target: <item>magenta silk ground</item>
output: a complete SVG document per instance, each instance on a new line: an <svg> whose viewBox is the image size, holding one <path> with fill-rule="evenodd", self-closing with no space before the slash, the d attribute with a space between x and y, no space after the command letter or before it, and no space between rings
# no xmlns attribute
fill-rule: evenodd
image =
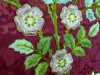
<svg viewBox="0 0 100 75"><path fill-rule="evenodd" d="M8 48L8 47L11 43L17 39L24 39L24 38L32 42L34 46L35 45L36 45L39 39L38 37L25 36L17 31L16 26L14 22L14 17L16 14L16 8L13 6L9 5L5 3L0 3L0 75L35 75L34 72L34 67L33 69L25 70L24 63L24 61L26 57L25 55L22 55L13 51L13 50ZM84 57L78 58L80 57L74 57L74 63L72 65L71 75L91 75L92 71L99 72L100 72L100 31L97 36L93 38L91 38L92 44L93 42L93 47L85 50L86 52L86 56ZM53 28L52 23L48 14L46 5L41 1L43 0L20 0L21 2L21 4L29 3L30 5L39 7L42 11L43 11L45 20L46 20L43 29L44 36L52 36L54 31L53 32ZM90 26L96 23L96 21L90 22L86 19L85 14L84 12L83 15L83 20L81 24L84 26L87 32L89 31ZM59 26L59 33L61 36L61 40L60 42L62 48L63 46L62 47L63 42L62 35L64 34L64 30L65 30L64 26L61 23L59 18L58 24ZM78 4L79 9L84 8L84 0L79 0ZM55 43L52 39L51 43L51 47L54 51L55 49ZM58 8L58 12L57 14L59 15L61 11L62 5L58 5L57 8ZM46 74L47 75L54 75L49 68ZM73 35L75 35L77 31L72 31ZM100 21L98 18L99 22L100 24ZM45 56L45 58L49 58L47 57ZM49 59L46 60L50 61ZM95 10L94 11L95 13Z"/></svg>

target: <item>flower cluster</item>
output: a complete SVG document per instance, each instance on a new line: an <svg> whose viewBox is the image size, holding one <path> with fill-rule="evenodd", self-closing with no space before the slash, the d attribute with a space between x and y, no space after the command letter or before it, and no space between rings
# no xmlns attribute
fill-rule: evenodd
<svg viewBox="0 0 100 75"><path fill-rule="evenodd" d="M44 19L42 18L43 14L41 10L37 7L32 7L31 9L31 6L27 4L24 5L24 6L17 10L17 16L15 16L15 21L17 28L19 31L24 33L25 34L30 35L34 35L38 32L36 31L40 31L42 28L44 24ZM79 8L75 5L69 5L67 9L67 7L63 7L62 10L61 15L60 13L61 20L62 18L62 23L64 23L66 28L69 29L75 29L80 26L80 21L82 21L82 15L80 10L77 9Z"/></svg>
<svg viewBox="0 0 100 75"><path fill-rule="evenodd" d="M91 48L92 46L92 44L88 37L95 37L99 31L100 29L99 22L96 22L96 24L92 25L87 35L86 31L82 24L81 26L81 21L84 19L81 11L76 4L72 4L72 3L67 6L62 7L62 9L59 15L60 15L61 23L64 24L65 27L69 32L63 35L64 42L63 47L65 47L61 49L60 46L59 41L60 43L60 36L58 33L58 18L59 18L57 14L57 4L67 4L68 2L72 2L72 0L43 0L44 3L47 4L48 10L48 12L51 18L54 29L54 33L53 37L44 37L42 33L42 29L44 25L45 21L45 20L43 17L43 12L37 7L32 7L28 4L25 4L17 10L16 14L17 14L14 19L14 21L19 32L21 32L25 35L30 36L37 35L37 32L40 32L39 35L40 36L39 43L37 43L37 46L35 50L32 44L32 43L24 39L18 39L8 47L11 48L15 49L15 52L19 52L21 54L29 55L26 59L24 64L26 69L31 69L29 68L35 67L35 74L38 75L45 75L46 72L48 68L49 64L53 72L54 72L58 74L58 75L62 75L68 73L72 68L73 59L72 55L79 57L85 56L85 48ZM94 14L92 9L88 8L91 7L93 4L93 0L85 0L85 7L90 9L86 9L86 18L87 18L91 21L97 20ZM57 45L55 54L52 53L51 44L51 39L54 39L55 41L56 47ZM43 56L46 54L49 54L50 60L51 58L50 64L47 63L49 63L47 60L46 62ZM71 30L75 31L74 30L78 28L80 28L76 34L76 36L74 37L69 31ZM97 17L100 17L99 8L97 8L96 13ZM70 53L67 52L67 48L72 50L70 52ZM40 61L43 57L43 62L40 62ZM75 38L76 37L76 40Z"/></svg>

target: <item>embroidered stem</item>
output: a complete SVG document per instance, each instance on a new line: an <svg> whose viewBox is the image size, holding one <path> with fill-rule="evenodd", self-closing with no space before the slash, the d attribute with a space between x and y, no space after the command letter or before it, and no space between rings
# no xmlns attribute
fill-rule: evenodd
<svg viewBox="0 0 100 75"><path fill-rule="evenodd" d="M70 71L68 72L66 72L63 74L59 72L58 72L54 75L70 75Z"/></svg>
<svg viewBox="0 0 100 75"><path fill-rule="evenodd" d="M70 75L70 71L66 73L64 74L66 75Z"/></svg>
<svg viewBox="0 0 100 75"><path fill-rule="evenodd" d="M4 2L7 2L9 4L14 5L17 9L21 7L22 6L19 1L20 0L4 0Z"/></svg>
<svg viewBox="0 0 100 75"><path fill-rule="evenodd" d="M42 37L43 39L43 32L42 31L38 31L38 33L37 33L41 40Z"/></svg>
<svg viewBox="0 0 100 75"><path fill-rule="evenodd" d="M57 10L56 12L57 9L56 4L56 0L53 4L49 5L48 6L48 11L51 17L53 24L54 28L54 32L55 32L54 36L56 43L57 50L58 49L60 49L59 42L59 38L60 40L58 33L58 25L57 20L58 22Z"/></svg>

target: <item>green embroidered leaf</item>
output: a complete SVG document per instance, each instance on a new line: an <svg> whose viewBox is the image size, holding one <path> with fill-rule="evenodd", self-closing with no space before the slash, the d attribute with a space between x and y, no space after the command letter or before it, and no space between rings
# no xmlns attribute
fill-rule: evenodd
<svg viewBox="0 0 100 75"><path fill-rule="evenodd" d="M82 47L87 48L91 48L92 46L92 44L90 40L88 39L83 39L82 41L81 39L80 45L81 43Z"/></svg>
<svg viewBox="0 0 100 75"><path fill-rule="evenodd" d="M98 7L99 9L100 7L99 8L100 5L100 0L95 0L95 2Z"/></svg>
<svg viewBox="0 0 100 75"><path fill-rule="evenodd" d="M20 0L3 0L6 2L12 5L16 6L16 8L20 8L21 6L20 2L18 1Z"/></svg>
<svg viewBox="0 0 100 75"><path fill-rule="evenodd" d="M29 69L36 66L42 57L40 56L42 55L37 54L33 54L29 56L26 58L24 65L25 63L25 68L28 69Z"/></svg>
<svg viewBox="0 0 100 75"><path fill-rule="evenodd" d="M96 15L99 19L100 17L100 8L98 6L96 9Z"/></svg>
<svg viewBox="0 0 100 75"><path fill-rule="evenodd" d="M65 46L66 47L68 47L73 49L75 46L75 40L72 34L68 34L68 33L64 36Z"/></svg>
<svg viewBox="0 0 100 75"><path fill-rule="evenodd" d="M85 56L85 52L83 48L79 47L77 47L73 49L72 52L75 56L81 56L79 57L84 56Z"/></svg>
<svg viewBox="0 0 100 75"><path fill-rule="evenodd" d="M27 55L33 52L33 45L31 44L32 43L24 39L19 39L17 40L9 46L9 48L13 48L16 52L20 52L20 54L26 54Z"/></svg>
<svg viewBox="0 0 100 75"><path fill-rule="evenodd" d="M95 37L99 31L99 26L100 28L99 23L94 24L91 28L90 27L89 34L90 37Z"/></svg>
<svg viewBox="0 0 100 75"><path fill-rule="evenodd" d="M86 32L83 26L81 26L79 32L78 30L77 37L78 41L82 40L86 35Z"/></svg>
<svg viewBox="0 0 100 75"><path fill-rule="evenodd" d="M35 75L45 75L46 72L48 68L48 63L44 62L42 63L40 63L35 70Z"/></svg>
<svg viewBox="0 0 100 75"><path fill-rule="evenodd" d="M43 55L46 53L50 50L50 42L51 38L49 37L44 37L41 39L40 40L37 47L38 47L38 51L39 49Z"/></svg>
<svg viewBox="0 0 100 75"><path fill-rule="evenodd" d="M100 3L100 0L95 0L96 3Z"/></svg>

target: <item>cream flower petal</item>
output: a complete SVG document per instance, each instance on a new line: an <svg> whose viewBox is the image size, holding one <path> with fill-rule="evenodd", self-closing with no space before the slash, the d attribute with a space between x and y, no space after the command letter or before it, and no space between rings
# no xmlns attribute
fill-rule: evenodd
<svg viewBox="0 0 100 75"><path fill-rule="evenodd" d="M67 7L64 6L62 9L62 13L60 15L61 20L62 19L66 17L67 11L68 10Z"/></svg>
<svg viewBox="0 0 100 75"><path fill-rule="evenodd" d="M77 16L80 21L82 21L83 20L81 11L78 11L77 14L78 15L80 16Z"/></svg>
<svg viewBox="0 0 100 75"><path fill-rule="evenodd" d="M19 17L20 16L15 16L14 20L17 26L18 31L20 32L24 31L20 28L23 28L21 21Z"/></svg>
<svg viewBox="0 0 100 75"><path fill-rule="evenodd" d="M42 17L43 15L42 11L37 7L32 7L32 10L31 8L33 16L36 17Z"/></svg>
<svg viewBox="0 0 100 75"><path fill-rule="evenodd" d="M69 29L73 29L74 30L80 26L80 23L76 23L75 26L70 26Z"/></svg>
<svg viewBox="0 0 100 75"><path fill-rule="evenodd" d="M16 15L24 15L27 11L31 9L31 6L29 4L25 4L20 8L18 9L16 13L18 14Z"/></svg>
<svg viewBox="0 0 100 75"><path fill-rule="evenodd" d="M80 27L80 23L77 23L77 25L71 28L74 30L79 27Z"/></svg>
<svg viewBox="0 0 100 75"><path fill-rule="evenodd" d="M16 25L20 25L20 22L18 16L15 16L14 20L16 24Z"/></svg>
<svg viewBox="0 0 100 75"><path fill-rule="evenodd" d="M76 5L72 5L72 4L68 6L68 9L71 9L78 10L78 7Z"/></svg>
<svg viewBox="0 0 100 75"><path fill-rule="evenodd" d="M28 27L27 24L26 25L24 19L20 16L18 16L20 21L20 26L19 24L21 31L22 29L22 32L26 33L30 31L30 32L33 31L34 31L33 28Z"/></svg>
<svg viewBox="0 0 100 75"><path fill-rule="evenodd" d="M74 29L74 30L78 27L80 26L80 22L76 21L77 22L72 23L69 21L67 19L67 22L65 17L62 21L62 23L64 23L66 28L69 29Z"/></svg>
<svg viewBox="0 0 100 75"><path fill-rule="evenodd" d="M39 19L34 28L37 30L39 29L40 31L43 27L44 22L45 22L43 18L39 18Z"/></svg>
<svg viewBox="0 0 100 75"><path fill-rule="evenodd" d="M73 61L72 55L70 54L71 53L67 54L66 58L67 57L66 59L68 64L71 64Z"/></svg>

